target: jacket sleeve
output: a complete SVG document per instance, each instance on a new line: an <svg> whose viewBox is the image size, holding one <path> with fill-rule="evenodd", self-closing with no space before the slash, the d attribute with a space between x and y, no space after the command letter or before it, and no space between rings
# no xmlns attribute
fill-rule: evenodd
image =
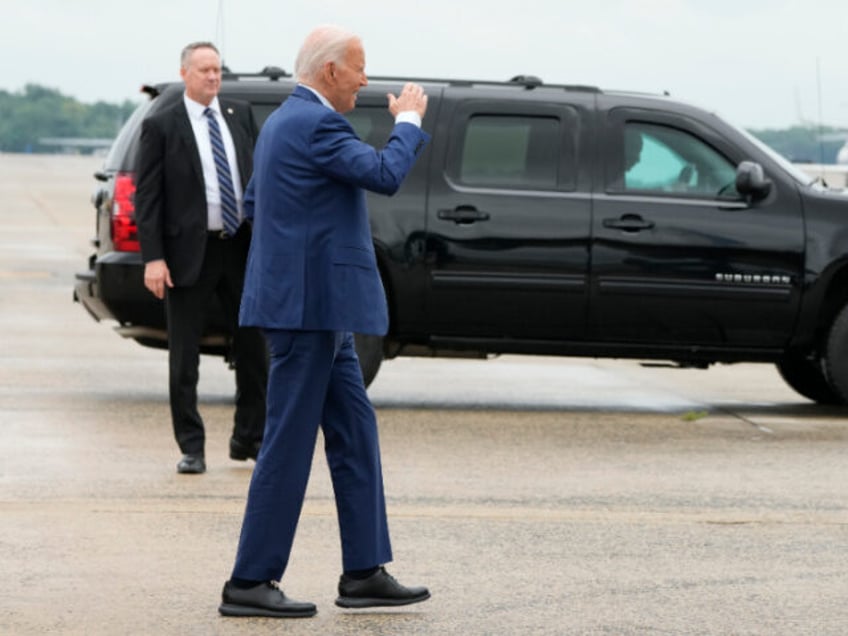
<svg viewBox="0 0 848 636"><path fill-rule="evenodd" d="M245 189L243 199L243 210L245 219L252 221L254 217L255 202L254 179L251 177Z"/></svg>
<svg viewBox="0 0 848 636"><path fill-rule="evenodd" d="M329 110L327 115L321 119L313 133L310 142L313 159L324 173L340 181L375 192L391 195L397 191L408 173L412 168L419 153L430 138L425 132L413 124L401 123L395 126L385 146L379 151L359 139L345 118Z"/></svg>
<svg viewBox="0 0 848 636"><path fill-rule="evenodd" d="M164 227L164 174L163 170L164 156L164 133L152 119L147 119L142 122L136 177L135 214L142 254L142 259L145 263L165 258L163 237Z"/></svg>

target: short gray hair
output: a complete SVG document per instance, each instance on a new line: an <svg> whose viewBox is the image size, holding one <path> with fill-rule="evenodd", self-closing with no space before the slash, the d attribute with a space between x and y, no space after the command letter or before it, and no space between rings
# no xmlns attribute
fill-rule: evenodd
<svg viewBox="0 0 848 636"><path fill-rule="evenodd" d="M360 39L355 33L341 27L333 25L324 25L316 28L307 36L297 56L295 63L295 75L298 81L304 81L315 80L323 67L327 62L341 63L351 42Z"/></svg>
<svg viewBox="0 0 848 636"><path fill-rule="evenodd" d="M184 47L181 53L180 61L182 69L187 69L190 57L195 50L203 48L209 48L215 51L215 52L220 58L220 54L217 48L213 43L206 41L199 41L188 44Z"/></svg>

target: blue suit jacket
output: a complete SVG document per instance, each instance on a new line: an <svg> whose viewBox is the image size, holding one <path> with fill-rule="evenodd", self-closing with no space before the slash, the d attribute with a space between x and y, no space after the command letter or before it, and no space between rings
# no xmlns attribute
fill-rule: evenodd
<svg viewBox="0 0 848 636"><path fill-rule="evenodd" d="M406 123L397 124L382 152L362 142L344 117L323 105L311 91L300 86L264 123L255 150L253 175L245 196L246 215L253 216L253 236L248 261L240 315L241 325L277 329L346 331L382 335L388 330L388 316L385 295L377 267L365 202L365 190L391 195L397 191L429 136L416 126Z"/></svg>

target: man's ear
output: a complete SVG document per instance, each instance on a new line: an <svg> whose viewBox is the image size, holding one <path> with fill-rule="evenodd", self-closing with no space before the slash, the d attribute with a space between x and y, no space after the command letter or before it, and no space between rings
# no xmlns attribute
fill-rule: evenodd
<svg viewBox="0 0 848 636"><path fill-rule="evenodd" d="M326 62L323 68L323 72L325 81L330 84L335 84L335 63L331 61Z"/></svg>

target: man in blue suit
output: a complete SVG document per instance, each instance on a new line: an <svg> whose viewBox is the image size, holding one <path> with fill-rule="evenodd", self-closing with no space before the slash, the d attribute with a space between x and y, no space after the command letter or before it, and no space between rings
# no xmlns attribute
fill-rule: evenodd
<svg viewBox="0 0 848 636"><path fill-rule="evenodd" d="M376 418L364 385L351 333L384 335L388 327L387 306L375 256L365 202L365 190L391 195L397 191L429 137L420 127L428 101L421 86L408 83L398 96L388 95L388 108L396 124L382 152L362 142L341 114L354 109L358 90L367 84L363 46L358 36L334 26L316 28L306 39L296 59L297 89L265 122L255 149L253 176L244 200L253 215L253 233L240 312L240 324L264 329L271 356L264 441L252 476L234 570L223 590L219 613L229 616L303 617L316 614L315 604L290 600L277 585L287 566L311 466L319 424L322 428L337 506L343 561L336 605L347 608L404 605L425 600L431 596L426 588L401 586L382 566L392 558L386 515Z"/></svg>

